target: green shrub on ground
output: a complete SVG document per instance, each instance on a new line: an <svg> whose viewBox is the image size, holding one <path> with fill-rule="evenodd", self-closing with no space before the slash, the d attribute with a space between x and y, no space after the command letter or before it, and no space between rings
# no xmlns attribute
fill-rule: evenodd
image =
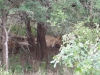
<svg viewBox="0 0 100 75"><path fill-rule="evenodd" d="M0 68L0 75L16 75L14 74L10 71L5 71L4 69Z"/></svg>
<svg viewBox="0 0 100 75"><path fill-rule="evenodd" d="M18 56L14 56L9 58L10 65L10 69L12 72L21 73L23 70L23 68L20 64L20 57Z"/></svg>
<svg viewBox="0 0 100 75"><path fill-rule="evenodd" d="M66 65L68 67L72 67L74 69L73 73L74 71L74 75L99 75L100 73L100 60L99 62L100 58L100 42L99 35L100 35L98 26L100 25L96 24L97 26L97 28L93 29L91 29L84 27L84 22L80 22L82 23L77 24L75 27L74 31L72 33L64 35L63 38L63 44L60 49L60 53L58 55L54 56L54 60L50 62L53 63L54 63L54 67L56 67L57 62L58 63Z"/></svg>
<svg viewBox="0 0 100 75"><path fill-rule="evenodd" d="M99 31L100 33L100 30L99 25L95 23L96 28L90 29L90 28L85 26L85 22L81 22L77 24L76 24L74 28L74 32L73 30L74 35L77 35L81 40L81 42L84 42L88 40L94 42L92 43L96 43L96 37L97 39L100 35Z"/></svg>

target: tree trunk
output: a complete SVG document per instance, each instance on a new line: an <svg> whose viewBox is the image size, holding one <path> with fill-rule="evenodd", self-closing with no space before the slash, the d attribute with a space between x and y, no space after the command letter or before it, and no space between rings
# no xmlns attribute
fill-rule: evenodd
<svg viewBox="0 0 100 75"><path fill-rule="evenodd" d="M93 24L93 0L91 0L90 3L90 22L92 26Z"/></svg>
<svg viewBox="0 0 100 75"><path fill-rule="evenodd" d="M93 0L90 0L90 5L89 12L90 16L89 14L90 18L90 27L95 28L96 27L93 22Z"/></svg>
<svg viewBox="0 0 100 75"><path fill-rule="evenodd" d="M3 10L2 13L2 28L1 26L2 30L2 44L3 58L3 65L5 70L8 71L8 33L6 29L6 25L7 15L6 11Z"/></svg>
<svg viewBox="0 0 100 75"><path fill-rule="evenodd" d="M27 14L25 14L26 16L25 22L26 26L26 30L27 38L29 44L29 48L30 52L34 53L32 52L34 52L36 47L35 44L35 39L32 33L31 27L30 24L30 19Z"/></svg>
<svg viewBox="0 0 100 75"><path fill-rule="evenodd" d="M46 42L45 37L46 30L44 26L44 23L38 23L37 32L37 59L41 60L42 61L45 57L47 63L48 60L48 54Z"/></svg>

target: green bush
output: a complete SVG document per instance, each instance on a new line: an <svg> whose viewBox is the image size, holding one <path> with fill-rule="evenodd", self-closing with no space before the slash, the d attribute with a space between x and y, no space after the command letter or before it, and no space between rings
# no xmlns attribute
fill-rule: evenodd
<svg viewBox="0 0 100 75"><path fill-rule="evenodd" d="M0 75L12 75L14 74L10 71L5 71L4 69L0 68Z"/></svg>
<svg viewBox="0 0 100 75"><path fill-rule="evenodd" d="M91 29L85 26L86 23L85 22L81 22L77 24L76 24L74 28L74 32L73 30L74 35L80 36L79 37L81 42L86 42L88 40L94 42L92 43L96 43L96 37L97 39L100 35L99 30L100 32L99 25L97 24L95 24L96 28Z"/></svg>
<svg viewBox="0 0 100 75"><path fill-rule="evenodd" d="M26 27L24 26L14 25L12 26L10 31L16 34L21 35L26 35ZM31 30L32 28L32 32L35 37L36 35L36 31L32 26Z"/></svg>
<svg viewBox="0 0 100 75"><path fill-rule="evenodd" d="M23 71L23 67L21 66L19 60L20 62L19 56L14 56L10 58L9 59L10 65L9 63L10 67L10 68L12 72L21 73Z"/></svg>
<svg viewBox="0 0 100 75"><path fill-rule="evenodd" d="M64 35L63 38L63 44L60 49L60 53L58 55L54 56L54 60L50 62L53 63L54 63L54 67L56 67L57 62L58 63L66 65L67 67L71 67L74 68L74 73L75 71L74 75L99 75L100 73L100 60L99 62L100 58L100 40L98 39L99 37L99 29L97 24L96 23L97 27L96 29L90 29L83 26L85 24L82 22L75 26L75 28L73 32L69 34Z"/></svg>

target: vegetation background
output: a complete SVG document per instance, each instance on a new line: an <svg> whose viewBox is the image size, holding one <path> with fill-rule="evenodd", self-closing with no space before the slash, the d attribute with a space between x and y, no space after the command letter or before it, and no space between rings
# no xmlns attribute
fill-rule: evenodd
<svg viewBox="0 0 100 75"><path fill-rule="evenodd" d="M100 0L0 0L0 51L1 49L0 56L1 56L0 61L0 75L30 75L81 75L99 75L100 73L100 21ZM62 43L60 43L60 48L56 48L56 43L54 43L54 47L47 47L46 42L45 35L49 35L56 38L58 36L62 36ZM14 39L18 39L15 42ZM27 41L28 43L24 42ZM34 40L37 39L37 41Z"/></svg>

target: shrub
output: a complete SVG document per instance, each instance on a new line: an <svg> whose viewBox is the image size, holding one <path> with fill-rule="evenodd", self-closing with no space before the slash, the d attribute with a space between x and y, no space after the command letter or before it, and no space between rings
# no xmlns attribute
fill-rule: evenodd
<svg viewBox="0 0 100 75"><path fill-rule="evenodd" d="M54 60L50 62L53 63L54 63L54 67L56 67L57 62L58 63L66 65L67 67L71 67L74 68L75 75L99 75L100 73L100 60L99 62L100 58L100 42L98 38L99 36L99 30L98 26L96 29L90 29L83 26L85 24L83 23L79 23L75 28L75 29L72 33L64 35L63 38L63 44L60 49L60 53L58 55L54 56Z"/></svg>
<svg viewBox="0 0 100 75"><path fill-rule="evenodd" d="M5 71L4 69L0 68L0 75L12 75L14 74L10 71Z"/></svg>
<svg viewBox="0 0 100 75"><path fill-rule="evenodd" d="M12 26L10 31L16 34L21 35L26 35L26 27L24 26L14 25ZM32 28L32 32L35 37L36 35L36 31L32 26L31 30Z"/></svg>

